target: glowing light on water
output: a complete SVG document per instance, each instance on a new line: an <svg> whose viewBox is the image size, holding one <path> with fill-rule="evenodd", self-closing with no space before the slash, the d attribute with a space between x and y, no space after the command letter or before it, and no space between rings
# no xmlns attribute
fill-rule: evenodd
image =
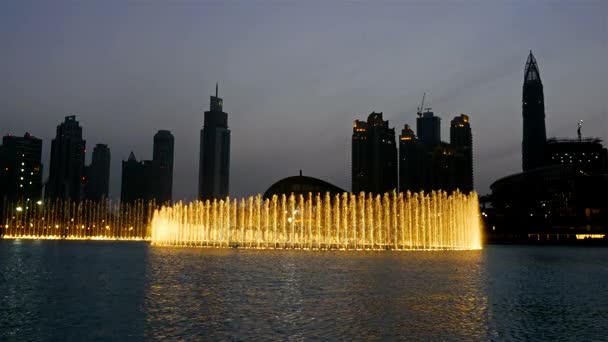
<svg viewBox="0 0 608 342"><path fill-rule="evenodd" d="M481 227L478 198L476 194L433 192L429 194L408 192L379 195L354 194L344 193L332 197L328 194L275 196L271 199L262 199L260 195L239 200L233 199L179 203L155 211L151 224L151 241L153 245L201 247L280 248L309 249L335 249L408 250L481 249Z"/></svg>
<svg viewBox="0 0 608 342"><path fill-rule="evenodd" d="M55 200L42 202L36 206L28 207L20 203L4 203L2 210L3 215L0 230L0 236L5 239L37 239L92 240L100 240L134 241L149 240L149 221L156 206L154 202L146 203L139 201L127 204L106 200L98 202L82 201L82 202Z"/></svg>

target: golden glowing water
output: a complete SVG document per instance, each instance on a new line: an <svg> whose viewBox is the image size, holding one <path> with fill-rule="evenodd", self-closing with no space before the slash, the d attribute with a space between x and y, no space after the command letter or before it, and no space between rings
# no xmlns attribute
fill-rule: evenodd
<svg viewBox="0 0 608 342"><path fill-rule="evenodd" d="M152 219L150 240L153 245L170 246L264 248L323 249L419 250L440 250L481 249L481 225L477 193L467 195L457 192L449 194L440 191L429 193L389 193L382 195L351 194L347 193L332 196L328 194L277 196L264 200L260 195L239 200L233 199L179 203L155 211Z"/></svg>
<svg viewBox="0 0 608 342"><path fill-rule="evenodd" d="M4 203L2 210L3 215L0 228L0 235L5 239L31 239L94 240L149 240L149 219L152 215L156 206L154 202L146 203L139 201L134 203L124 204L107 200L96 202L84 201L80 202L65 200L55 200L42 203L33 203L28 201L13 203Z"/></svg>

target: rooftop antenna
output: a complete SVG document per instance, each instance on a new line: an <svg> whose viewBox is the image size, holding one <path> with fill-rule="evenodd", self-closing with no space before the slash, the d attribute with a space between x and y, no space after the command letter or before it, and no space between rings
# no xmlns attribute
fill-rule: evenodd
<svg viewBox="0 0 608 342"><path fill-rule="evenodd" d="M424 109L424 104L426 93L424 93L423 96L422 101L420 107L418 107L417 115L420 117L422 117L422 112Z"/></svg>
<svg viewBox="0 0 608 342"><path fill-rule="evenodd" d="M577 132L579 141L583 140L582 139L582 131L581 133L583 121L584 120L580 120L578 123L578 127Z"/></svg>
<svg viewBox="0 0 608 342"><path fill-rule="evenodd" d="M219 93L218 88L218 82L216 82L216 93L215 97L217 98Z"/></svg>

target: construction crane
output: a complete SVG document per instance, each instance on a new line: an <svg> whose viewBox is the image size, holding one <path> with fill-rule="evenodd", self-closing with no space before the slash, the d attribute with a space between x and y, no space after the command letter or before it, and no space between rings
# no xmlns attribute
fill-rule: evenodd
<svg viewBox="0 0 608 342"><path fill-rule="evenodd" d="M422 117L423 112L424 108L424 104L426 93L424 93L423 96L422 101L420 107L418 107L418 109L417 113L419 117Z"/></svg>

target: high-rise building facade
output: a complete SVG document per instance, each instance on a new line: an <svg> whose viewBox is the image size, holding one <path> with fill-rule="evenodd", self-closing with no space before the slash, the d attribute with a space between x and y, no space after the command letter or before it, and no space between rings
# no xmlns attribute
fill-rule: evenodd
<svg viewBox="0 0 608 342"><path fill-rule="evenodd" d="M464 192L469 192L473 190L473 141L471 128L468 115L462 114L452 119L450 127L450 144L454 150L455 156L455 184L457 188Z"/></svg>
<svg viewBox="0 0 608 342"><path fill-rule="evenodd" d="M92 161L90 165L86 167L86 180L85 191L86 199L93 201L99 201L105 198L108 198L109 192L110 165L111 159L110 150L106 144L98 144L93 148Z"/></svg>
<svg viewBox="0 0 608 342"><path fill-rule="evenodd" d="M4 136L0 148L0 204L4 200L11 202L20 201L28 201L36 202L42 199L42 166L41 162L42 140L34 137L27 133L23 137L9 136Z"/></svg>
<svg viewBox="0 0 608 342"><path fill-rule="evenodd" d="M210 97L210 110L204 113L204 125L201 131L200 138L199 177L199 199L203 200L214 198L222 198L228 196L229 192L230 148L230 131L227 124L228 114L223 111L223 100L219 97L217 83L216 86L216 95Z"/></svg>
<svg viewBox="0 0 608 342"><path fill-rule="evenodd" d="M523 127L522 156L522 167L524 171L537 168L543 165L544 159L544 149L546 141L545 114L543 86L540 76L539 69L536 60L531 51L530 52L525 66L522 101Z"/></svg>
<svg viewBox="0 0 608 342"><path fill-rule="evenodd" d="M52 140L49 177L45 190L45 197L52 199L69 199L78 201L82 199L84 194L84 184L86 180L84 169L86 141L82 137L82 129L74 116L67 116L64 122L57 126L56 137Z"/></svg>
<svg viewBox="0 0 608 342"><path fill-rule="evenodd" d="M389 128L388 121L384 121L381 113L372 112L368 117L367 122L356 120L353 130L352 143L352 191L356 193L363 191L370 193L380 194L397 189L397 150L395 140L395 133L394 128Z"/></svg>
<svg viewBox="0 0 608 342"><path fill-rule="evenodd" d="M440 136L440 118L428 111L417 118L417 136L409 126L405 125L399 138L399 191L422 191L442 190L450 192L458 189L463 192L467 193L473 190L473 172L472 137L471 128L468 116L463 114L451 120L450 135L450 143L442 142Z"/></svg>
<svg viewBox="0 0 608 342"><path fill-rule="evenodd" d="M440 127L441 123L440 117L434 116L434 112L426 111L419 116L416 121L417 127L416 126L418 138L425 146L431 147L435 147L441 143L441 131Z"/></svg>
<svg viewBox="0 0 608 342"><path fill-rule="evenodd" d="M352 190L353 193L358 193L362 191L367 191L370 187L370 174L371 170L370 168L368 132L368 126L366 121L355 120L352 137L351 158L351 164L352 176L351 174Z"/></svg>
<svg viewBox="0 0 608 342"><path fill-rule="evenodd" d="M172 201L172 187L173 171L174 149L174 137L169 130L160 130L154 135L153 152L153 160L157 162L159 167L158 192L156 199L159 203L166 203Z"/></svg>
<svg viewBox="0 0 608 342"><path fill-rule="evenodd" d="M426 149L424 145L416 136L413 130L406 123L399 138L399 189L401 192L408 191L418 191L423 190L427 179L426 171L428 167L428 159Z"/></svg>

